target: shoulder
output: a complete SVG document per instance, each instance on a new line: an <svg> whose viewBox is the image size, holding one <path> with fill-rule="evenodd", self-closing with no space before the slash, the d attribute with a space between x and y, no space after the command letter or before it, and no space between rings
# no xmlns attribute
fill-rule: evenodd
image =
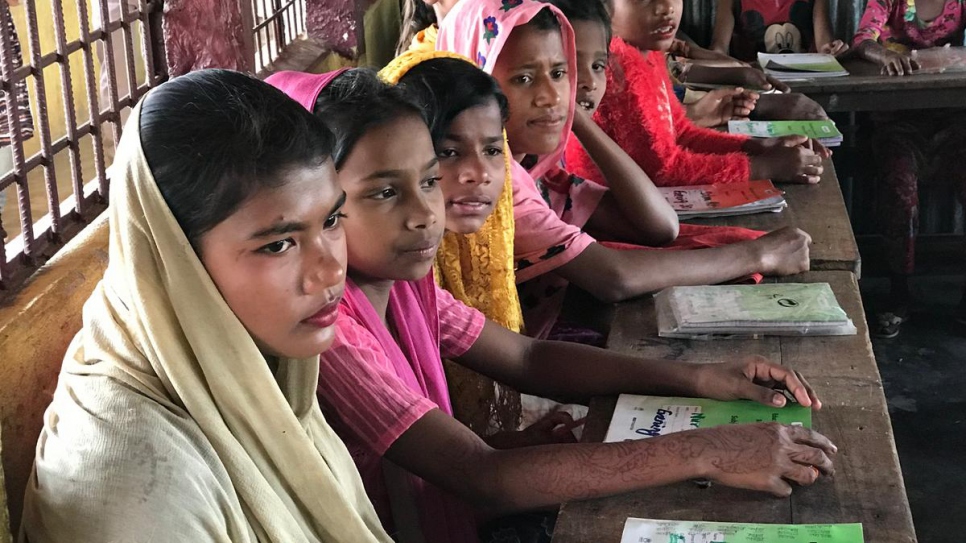
<svg viewBox="0 0 966 543"><path fill-rule="evenodd" d="M170 409L107 377L65 376L72 382L69 391L61 385L47 414L32 478L25 496L24 526L31 542L56 541L139 541L148 537L152 541L226 541L234 537L247 538L247 522L232 517L231 511L241 512L240 504L224 465L196 423L185 413ZM232 534L243 526L244 532Z"/></svg>

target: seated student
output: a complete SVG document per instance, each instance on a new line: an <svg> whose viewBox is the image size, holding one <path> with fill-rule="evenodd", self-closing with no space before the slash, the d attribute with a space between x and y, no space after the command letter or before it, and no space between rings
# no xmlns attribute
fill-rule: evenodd
<svg viewBox="0 0 966 543"><path fill-rule="evenodd" d="M711 49L716 52L731 55L741 60L756 61L758 52L777 53L802 53L815 52L834 55L838 55L848 50L848 45L834 37L829 16L829 0L718 0Z"/></svg>
<svg viewBox="0 0 966 543"><path fill-rule="evenodd" d="M803 405L820 406L812 390L790 370L760 360L701 365L639 359L573 343L536 341L492 323L436 286L430 271L445 225L445 199L438 185L439 161L420 109L396 88L386 86L365 70L354 70L337 79L320 94L317 105L339 137L335 162L348 199L344 213L350 266L334 347L322 354L319 399L354 455L370 494L390 532L404 533L415 527L428 543L476 541L476 515L497 515L552 506L568 500L599 496L703 476L726 484L786 495L792 490L788 481L808 484L830 469L835 446L818 433L798 427L764 424L704 429L630 443L594 444L554 444L549 431L529 433L521 442L542 444L496 450L453 419L440 357L446 357L528 393L583 397L629 391L734 398L745 397L780 406L786 400L771 387L787 387ZM402 524L404 504L391 498L400 489L387 483L383 459L412 474L403 489L411 493L418 517L417 524ZM685 458L679 452L701 444L696 456ZM587 472L589 456L598 469Z"/></svg>
<svg viewBox="0 0 966 543"><path fill-rule="evenodd" d="M891 282L891 292L886 304L879 309L872 333L881 337L894 337L899 333L900 325L909 318L911 299L908 281L915 268L915 242L919 225L918 183L945 179L955 186L957 198L966 204L966 175L962 166L966 158L966 106L957 108L876 113L872 118L874 124L873 151L876 179L882 185L876 196L880 231L886 240ZM919 0L915 1L876 0L868 3L853 41L855 55L880 65L883 74L900 76L910 74L919 66L909 57L910 49L962 44L966 27L966 1ZM966 323L966 291L956 311L956 319Z"/></svg>
<svg viewBox="0 0 966 543"><path fill-rule="evenodd" d="M22 538L33 543L91 541L232 542L391 541L381 526L347 450L325 420L314 397L318 379L318 354L332 344L344 283L346 248L340 221L344 192L337 186L331 155L334 138L324 125L278 91L244 74L210 69L175 78L150 92L132 112L115 160L110 205L110 258L104 278L84 306L84 325L68 351L37 447L35 470L26 491Z"/></svg>
<svg viewBox="0 0 966 543"><path fill-rule="evenodd" d="M530 1L502 11L499 0L462 0L443 21L437 46L474 58L485 57L484 71L491 70L507 94L512 116L506 127L513 159L514 210L516 223L515 248L518 284L527 283L520 291L529 335L547 338L559 313L567 282L571 282L603 301L618 301L673 285L718 283L758 273L782 275L807 270L807 234L794 229L782 229L755 240L695 251L614 250L579 231L596 207L589 199L578 202L571 198L570 213L557 216L537 190L534 179L545 180L547 172L558 171L575 105L576 70L566 69L576 64L570 26L555 7ZM548 115L566 120L554 124L554 130L531 121ZM529 155L538 159L528 172L518 161ZM579 178L568 175L560 185L581 186ZM486 34L494 28L500 33L487 44ZM703 246L714 246L733 240L714 239ZM607 192L589 187L585 192L591 196ZM563 212L569 211L564 197Z"/></svg>
<svg viewBox="0 0 966 543"><path fill-rule="evenodd" d="M680 17L680 0L657 0L646 7L632 0L614 0L612 15L616 37L612 40L613 69L609 71L608 89L594 118L648 173L660 185L677 185L745 181L749 179L770 179L803 183L817 183L822 172L822 159L829 154L821 145L798 137L759 139L744 138L696 127L685 117L679 104L673 100L662 53L670 46ZM571 146L567 159L577 174L596 180L601 177L581 149ZM803 146L806 142L819 148L818 154Z"/></svg>

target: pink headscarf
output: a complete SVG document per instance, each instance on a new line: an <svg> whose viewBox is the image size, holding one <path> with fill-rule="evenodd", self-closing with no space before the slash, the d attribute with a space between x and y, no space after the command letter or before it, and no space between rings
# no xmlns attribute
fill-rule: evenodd
<svg viewBox="0 0 966 543"><path fill-rule="evenodd" d="M321 74L315 74L291 71L282 71L274 73L268 77L265 81L282 91L312 113L318 97L321 91L336 78L348 70L345 68Z"/></svg>
<svg viewBox="0 0 966 543"><path fill-rule="evenodd" d="M538 0L461 0L446 16L440 25L436 46L437 50L443 50L455 52L474 60L485 72L492 74L500 53L514 28L526 24L541 10L548 9L554 13L560 23L564 49L568 64L568 78L570 82L570 96L562 98L569 100L567 120L563 129L563 136L557 149L552 154L540 156L535 166L529 169L531 176L536 180L559 163L565 152L574 116L577 81L576 53L573 29L567 19L556 7Z"/></svg>

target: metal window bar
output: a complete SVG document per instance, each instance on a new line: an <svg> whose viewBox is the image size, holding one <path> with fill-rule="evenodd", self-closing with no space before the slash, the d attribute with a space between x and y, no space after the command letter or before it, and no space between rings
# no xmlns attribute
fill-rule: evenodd
<svg viewBox="0 0 966 543"><path fill-rule="evenodd" d="M10 16L8 9L0 9L0 71L6 100L13 168L10 172L0 172L0 191L16 185L21 233L8 244L0 216L0 297L24 280L88 222L106 207L109 181L102 135L105 122L110 124L115 146L121 137L121 110L132 106L150 89L166 79L160 19L163 0L130 0L138 5L134 10L122 0L120 18L111 18L107 0L76 0L80 39L68 41L62 0L50 0L54 29L55 51L42 52L37 13L37 0L23 0L28 37L22 67L14 69ZM29 158L25 155L16 84L27 80L33 85L34 136L39 137L40 151ZM66 134L54 140L48 111L48 97L44 69L55 64L59 67ZM69 61L71 54L79 51L82 56L84 88L89 106L89 119L79 124L73 92L73 75ZM28 174L42 166L47 199L47 214L35 223L32 213ZM61 202L54 157L67 151L73 195ZM105 110L100 103L100 79L94 69L95 48L100 44L103 48L110 97ZM81 139L90 136L93 149L94 183L87 184L81 161ZM140 23L142 59L146 81L141 85L137 81L133 26ZM88 25L89 1L98 2L103 21L102 28L92 29ZM118 97L118 61L123 63L123 75L129 82L130 94ZM124 59L114 59L114 39L123 39Z"/></svg>
<svg viewBox="0 0 966 543"><path fill-rule="evenodd" d="M255 51L255 72L260 73L271 65L281 54L287 46L303 35L306 29L305 16L305 0L251 0L254 24L253 29L253 39Z"/></svg>

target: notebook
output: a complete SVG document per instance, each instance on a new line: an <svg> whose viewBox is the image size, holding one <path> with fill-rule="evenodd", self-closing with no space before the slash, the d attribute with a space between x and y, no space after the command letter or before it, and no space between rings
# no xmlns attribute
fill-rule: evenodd
<svg viewBox="0 0 966 543"><path fill-rule="evenodd" d="M655 294L659 336L695 339L709 339L713 337L757 337L767 335L855 335L856 328L838 302L828 283L772 283L755 285L725 285L670 287Z"/></svg>
<svg viewBox="0 0 966 543"><path fill-rule="evenodd" d="M811 409L790 401L783 407L766 406L760 403L746 400L724 401L700 398L668 397L620 394L604 442L617 442L655 437L686 430L734 424L770 422L811 427Z"/></svg>
<svg viewBox="0 0 966 543"><path fill-rule="evenodd" d="M668 187L659 187L660 192L677 213L678 217L682 219L692 218L742 215L763 212L779 212L787 206L782 191L778 190L769 180L757 180L745 183Z"/></svg>
<svg viewBox="0 0 966 543"><path fill-rule="evenodd" d="M835 57L827 54L813 53L783 54L773 54L758 52L758 63L766 73L780 80L821 78L847 76L848 73Z"/></svg>
<svg viewBox="0 0 966 543"><path fill-rule="evenodd" d="M740 134L760 138L779 137L793 135L805 136L817 140L827 147L839 146L842 142L843 136L832 120L795 121L732 121L728 122L728 131L733 134Z"/></svg>
<svg viewBox="0 0 966 543"><path fill-rule="evenodd" d="M699 522L627 518L620 543L759 543L763 542L800 543L864 543L862 524L750 524L697 521Z"/></svg>

